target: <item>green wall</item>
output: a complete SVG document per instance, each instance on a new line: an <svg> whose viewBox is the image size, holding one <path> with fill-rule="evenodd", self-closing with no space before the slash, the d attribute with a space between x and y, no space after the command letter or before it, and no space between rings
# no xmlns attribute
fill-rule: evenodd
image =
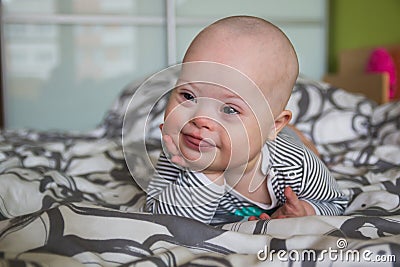
<svg viewBox="0 0 400 267"><path fill-rule="evenodd" d="M341 50L355 48L376 46L380 45L400 43L400 0L330 0L330 15L329 38L329 56L328 60L329 64L328 69L331 72L337 72L337 55Z"/></svg>

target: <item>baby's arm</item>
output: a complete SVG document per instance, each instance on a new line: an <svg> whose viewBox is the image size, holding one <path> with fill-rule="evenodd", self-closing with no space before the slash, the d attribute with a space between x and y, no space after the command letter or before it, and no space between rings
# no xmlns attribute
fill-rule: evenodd
<svg viewBox="0 0 400 267"><path fill-rule="evenodd" d="M314 209L317 215L327 215L334 216L343 214L343 213L348 201L346 196L341 191L335 179L324 163L313 153L304 146L303 175L303 189L298 194L299 200L303 199L310 203Z"/></svg>
<svg viewBox="0 0 400 267"><path fill-rule="evenodd" d="M264 213L258 217L262 219L296 217L312 215L342 215L347 204L347 199L340 190L336 181L322 161L313 153L311 151L304 147L303 167L303 184L300 191L296 194L289 186L284 189L285 202L271 217ZM255 216L248 219L251 220L257 219Z"/></svg>

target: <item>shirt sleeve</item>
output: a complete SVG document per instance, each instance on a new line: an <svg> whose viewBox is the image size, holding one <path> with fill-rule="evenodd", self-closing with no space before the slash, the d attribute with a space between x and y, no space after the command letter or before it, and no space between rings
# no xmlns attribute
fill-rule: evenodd
<svg viewBox="0 0 400 267"><path fill-rule="evenodd" d="M342 193L335 179L324 163L312 152L300 142L295 142L289 136L281 134L277 138L273 146L269 145L272 152L271 163L274 175L272 184L273 190L281 206L286 200L284 193L284 188L290 186L297 195L299 199L306 201L312 205L317 215L342 215L348 203L348 198Z"/></svg>
<svg viewBox="0 0 400 267"><path fill-rule="evenodd" d="M168 214L192 218L205 223L210 223L219 205L219 201L224 194L224 186L219 186L211 182L204 174L196 173L186 169L181 169L171 163L166 157L164 153L161 153L153 177L148 186L148 197L147 195L145 210L157 214Z"/></svg>
<svg viewBox="0 0 400 267"><path fill-rule="evenodd" d="M347 198L341 191L336 181L324 163L312 152L305 146L303 147L304 157L303 161L304 165L303 176L303 183L301 192L299 192L299 199L307 201L314 207L317 215L331 215L331 216L343 214L348 202Z"/></svg>

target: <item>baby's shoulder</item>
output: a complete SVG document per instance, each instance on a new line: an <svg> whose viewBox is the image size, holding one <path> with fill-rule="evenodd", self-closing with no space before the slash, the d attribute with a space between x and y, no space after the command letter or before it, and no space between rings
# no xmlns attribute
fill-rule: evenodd
<svg viewBox="0 0 400 267"><path fill-rule="evenodd" d="M295 164L297 165L303 162L306 153L306 149L302 142L294 136L290 135L285 132L281 131L277 136L275 140L267 142L268 147L270 152L270 156L279 160L291 164Z"/></svg>
<svg viewBox="0 0 400 267"><path fill-rule="evenodd" d="M284 132L282 132L277 135L276 140L267 142L267 144L270 156L270 166L274 167L279 169L288 170L292 168L296 168L299 170L306 168L308 169L312 168L314 169L318 169L324 165L322 161L311 151L304 145L300 139L297 139L290 135Z"/></svg>

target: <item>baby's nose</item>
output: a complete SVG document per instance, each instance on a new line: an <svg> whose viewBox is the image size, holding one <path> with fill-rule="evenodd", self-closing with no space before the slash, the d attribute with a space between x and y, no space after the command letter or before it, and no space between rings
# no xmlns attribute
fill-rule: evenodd
<svg viewBox="0 0 400 267"><path fill-rule="evenodd" d="M196 116L198 117L194 117L191 121L196 127L200 128L204 128L208 130L214 130L217 124L217 122L212 118L204 116Z"/></svg>
<svg viewBox="0 0 400 267"><path fill-rule="evenodd" d="M219 123L219 118L218 109L223 103L218 100L210 98L198 98L198 101L194 110L193 111L191 122L199 128L206 128L209 130L214 130Z"/></svg>

